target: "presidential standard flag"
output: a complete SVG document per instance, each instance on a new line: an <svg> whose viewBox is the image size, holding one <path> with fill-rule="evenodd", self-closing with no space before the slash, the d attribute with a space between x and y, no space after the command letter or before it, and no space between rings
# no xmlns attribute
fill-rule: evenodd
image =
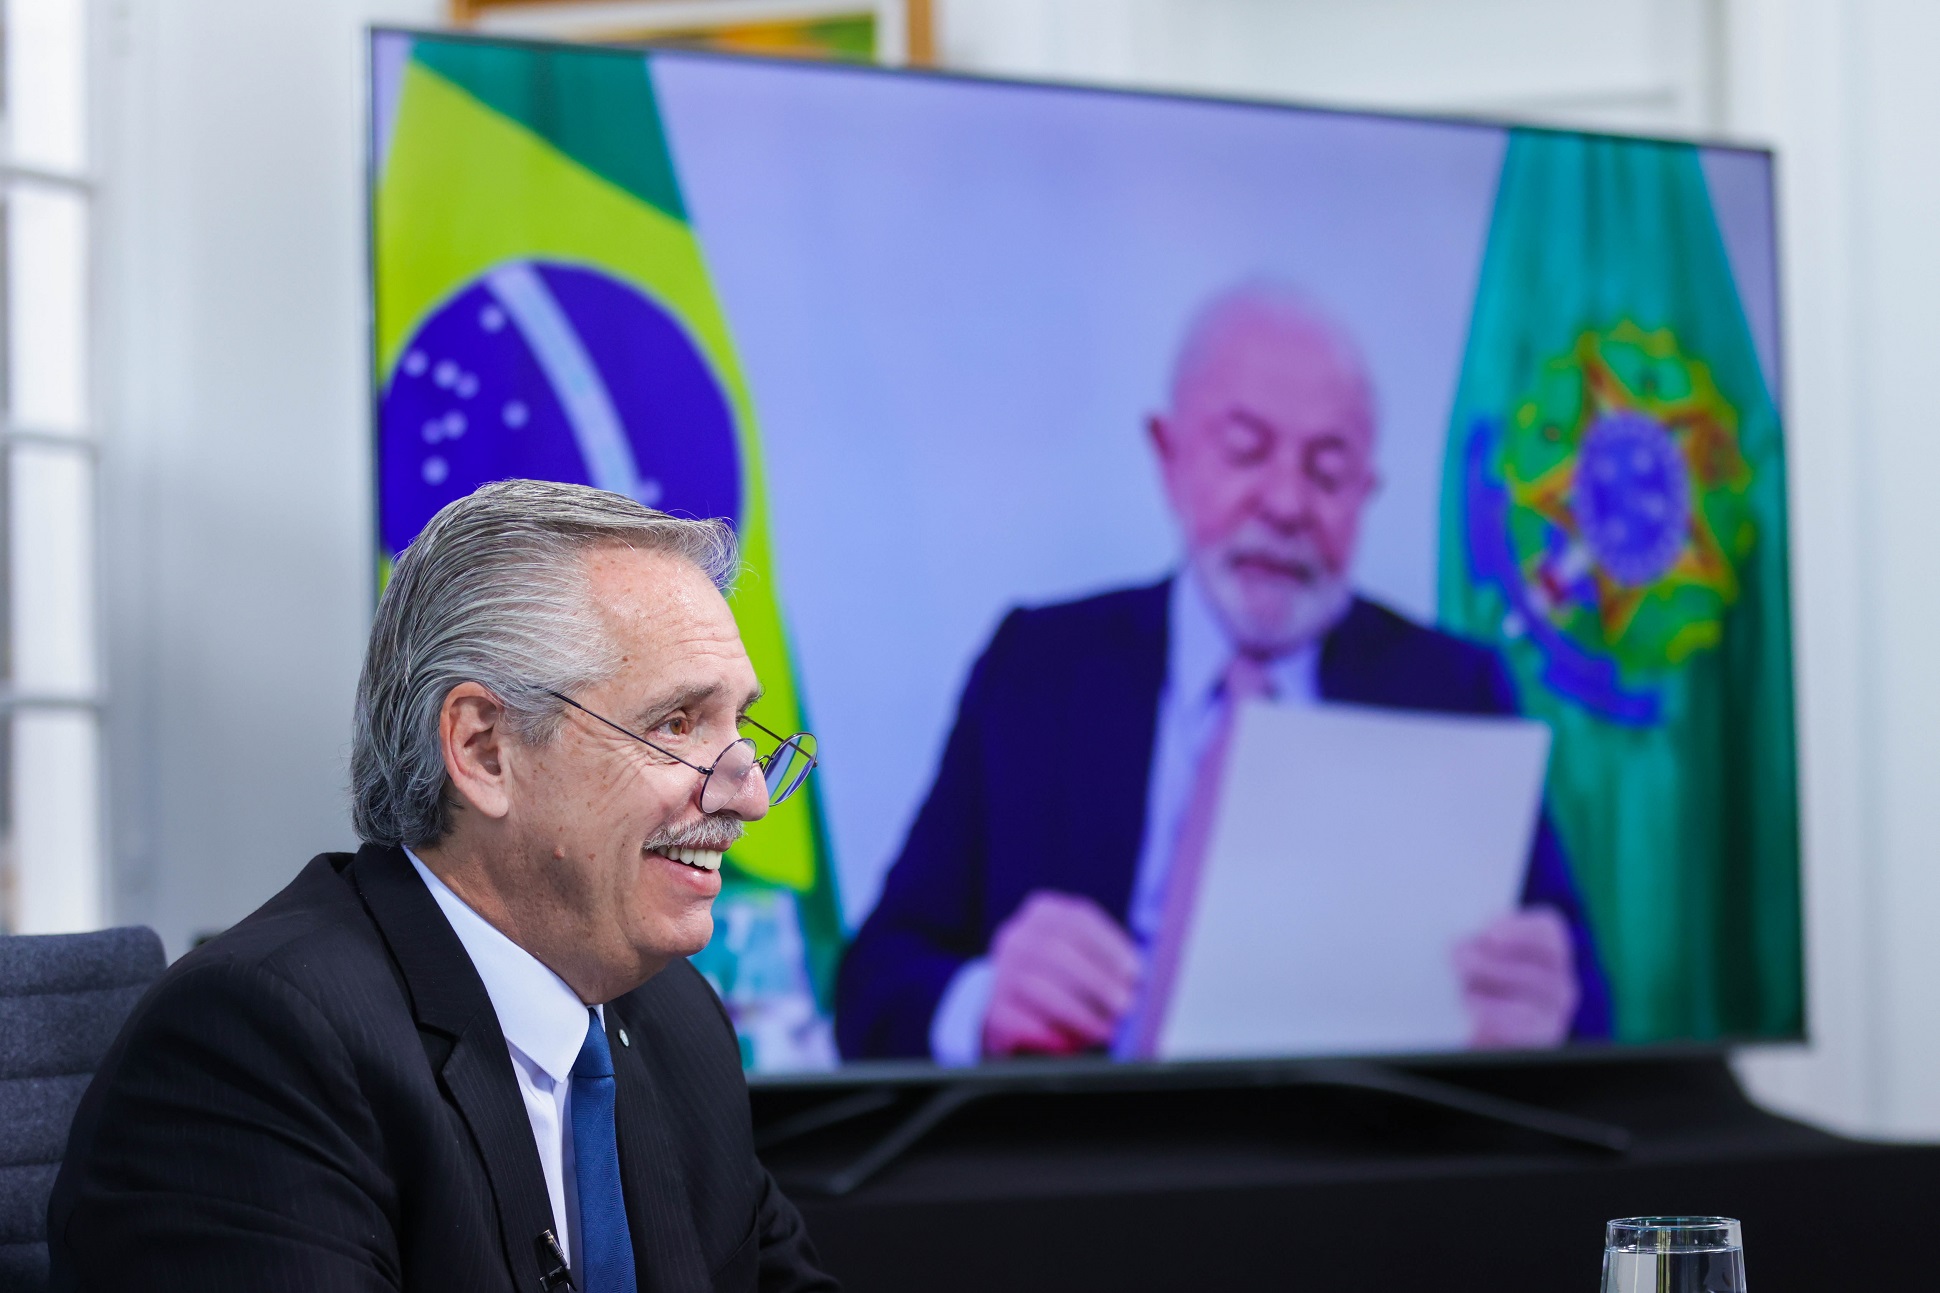
<svg viewBox="0 0 1940 1293"><path fill-rule="evenodd" d="M757 423L729 330L686 208L653 88L651 57L638 51L512 46L381 32L373 39L375 358L379 387L378 504L382 561L404 549L439 507L490 480L519 476L592 484L676 514L732 520L747 566L732 600L744 641L766 691L753 716L782 735L809 727L778 601ZM724 994L741 1030L745 1060L769 1068L833 1063L826 1017L843 932L814 779L803 792L772 812L728 854L711 947L697 960Z"/></svg>
<svg viewBox="0 0 1940 1293"><path fill-rule="evenodd" d="M1736 289L1697 150L1685 145L1519 130L1509 139L1444 460L1439 611L1444 628L1495 645L1510 665L1525 712L1554 728L1547 801L1588 904L1624 1040L1791 1035L1803 1027L1796 785L1781 424Z"/></svg>

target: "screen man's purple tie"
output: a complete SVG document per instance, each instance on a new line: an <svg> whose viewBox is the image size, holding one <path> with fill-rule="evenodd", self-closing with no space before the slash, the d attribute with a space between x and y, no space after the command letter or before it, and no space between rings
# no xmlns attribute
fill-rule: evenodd
<svg viewBox="0 0 1940 1293"><path fill-rule="evenodd" d="M636 1271L619 1170L615 1124L615 1078L610 1048L597 1011L589 1008L589 1026L586 1039L572 1069L571 1110L582 1262L574 1282L582 1293L636 1293Z"/></svg>
<svg viewBox="0 0 1940 1293"><path fill-rule="evenodd" d="M1242 703L1274 695L1272 680L1261 660L1241 654L1228 665L1216 694L1217 715L1212 733L1200 757L1191 793L1182 815L1165 883L1165 896L1158 929L1149 954L1145 981L1114 1052L1120 1058L1153 1058L1156 1054L1196 902L1237 710Z"/></svg>

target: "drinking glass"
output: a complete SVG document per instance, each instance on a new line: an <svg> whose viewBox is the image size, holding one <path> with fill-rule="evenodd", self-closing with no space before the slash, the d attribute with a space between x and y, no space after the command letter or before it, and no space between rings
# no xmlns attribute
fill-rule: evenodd
<svg viewBox="0 0 1940 1293"><path fill-rule="evenodd" d="M1609 1221L1606 1230L1603 1293L1744 1293L1745 1283L1741 1227L1737 1220L1719 1217L1636 1217Z"/></svg>

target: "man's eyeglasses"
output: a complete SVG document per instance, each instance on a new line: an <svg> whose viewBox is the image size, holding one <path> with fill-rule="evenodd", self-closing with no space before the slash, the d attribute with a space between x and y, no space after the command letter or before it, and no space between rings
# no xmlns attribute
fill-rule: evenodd
<svg viewBox="0 0 1940 1293"><path fill-rule="evenodd" d="M755 739L742 736L728 745L709 767L693 763L591 710L559 692L546 689L546 693L616 731L702 774L700 806L708 815L723 810L739 796L750 774L759 768L770 806L781 804L799 789L816 764L814 736L803 731L784 738L744 715L739 721L753 726L777 742L776 748L765 756L758 755Z"/></svg>

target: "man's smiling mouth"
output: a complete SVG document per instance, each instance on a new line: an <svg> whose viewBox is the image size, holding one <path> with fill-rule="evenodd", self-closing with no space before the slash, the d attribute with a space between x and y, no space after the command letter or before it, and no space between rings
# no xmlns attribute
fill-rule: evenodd
<svg viewBox="0 0 1940 1293"><path fill-rule="evenodd" d="M710 871L718 871L724 855L723 851L694 848L670 848L652 850L659 855L697 870Z"/></svg>

